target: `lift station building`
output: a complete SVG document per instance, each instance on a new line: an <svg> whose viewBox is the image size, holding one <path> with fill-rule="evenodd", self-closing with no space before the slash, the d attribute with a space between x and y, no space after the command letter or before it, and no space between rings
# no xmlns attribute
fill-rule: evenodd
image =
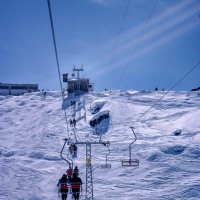
<svg viewBox="0 0 200 200"><path fill-rule="evenodd" d="M35 92L39 91L38 86L38 84L18 84L4 83L0 83L0 95L21 95L25 93Z"/></svg>
<svg viewBox="0 0 200 200"><path fill-rule="evenodd" d="M63 74L63 82L65 82L69 85L67 85L67 89L68 93L75 93L77 95L83 94L88 92L90 91L94 91L94 83L90 83L90 79L88 78L80 78L80 72L83 72L84 70L84 68L83 67L79 68L79 69L74 66L72 74L70 78L68 73ZM76 74L74 73L77 72Z"/></svg>

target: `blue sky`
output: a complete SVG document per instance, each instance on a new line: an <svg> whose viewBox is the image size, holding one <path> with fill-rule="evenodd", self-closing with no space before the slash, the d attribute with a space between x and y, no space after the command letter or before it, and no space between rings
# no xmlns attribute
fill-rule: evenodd
<svg viewBox="0 0 200 200"><path fill-rule="evenodd" d="M112 89L153 89L157 86L158 88L167 90L185 74L197 63L200 61L200 0L129 0L86 0L51 0L51 3L56 39L61 73L71 73L73 65L80 67L83 63L85 70L86 76L90 77L91 81L95 83L95 90ZM0 0L0 82L5 83L38 83L40 89L60 89L49 16L47 0ZM178 90L188 90L200 86L200 65L195 70L184 79L175 89ZM128 8L125 16L124 14L128 4Z"/></svg>

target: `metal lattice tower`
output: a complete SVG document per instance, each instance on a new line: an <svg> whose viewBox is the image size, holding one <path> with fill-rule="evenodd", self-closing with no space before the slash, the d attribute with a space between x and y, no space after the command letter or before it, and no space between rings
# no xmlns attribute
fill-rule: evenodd
<svg viewBox="0 0 200 200"><path fill-rule="evenodd" d="M62 154L65 146L68 141L68 145L69 144L86 145L86 181L85 196L85 200L93 200L93 185L92 168L91 149L91 145L99 144L103 144L105 146L108 144L110 144L110 142L102 141L100 136L100 140L95 142L90 141L92 142L87 141L83 142L78 141L76 135L76 130L74 126L73 131L75 141L73 141L69 138L64 139L65 142L61 152L61 158L66 161L68 162L70 168L71 165L73 169L73 162L70 158L70 161L64 158ZM73 106L72 111L72 115L75 119L76 111L75 106ZM84 98L83 102L84 116L86 117L85 98ZM79 71L83 71L83 69L77 69L74 67L73 71L77 71L78 74L77 75L79 78ZM81 101L76 102L79 104L80 102Z"/></svg>
<svg viewBox="0 0 200 200"><path fill-rule="evenodd" d="M91 157L91 143L86 143L86 196L85 200L93 200L93 185L92 172Z"/></svg>
<svg viewBox="0 0 200 200"><path fill-rule="evenodd" d="M91 145L102 144L105 146L105 145L110 144L108 141L100 141L98 142L76 142L76 144L81 145L86 145L86 185L85 192L86 190L85 195L85 200L93 200L93 184L92 171L92 167L91 150ZM66 138L65 140L64 138L65 142L65 143L62 150L63 151L65 145L68 140L68 144L72 143ZM63 160L62 154L61 152L61 157Z"/></svg>

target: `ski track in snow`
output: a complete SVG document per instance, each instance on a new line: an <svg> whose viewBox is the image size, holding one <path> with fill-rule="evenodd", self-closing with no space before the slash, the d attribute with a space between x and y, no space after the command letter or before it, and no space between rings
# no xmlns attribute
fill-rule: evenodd
<svg viewBox="0 0 200 200"><path fill-rule="evenodd" d="M75 108L77 123L76 129L78 140L83 141L98 141L101 132L103 141L110 141L110 153L107 163L112 165L111 169L103 169L99 166L105 163L105 159L108 149L102 145L92 145L93 184L95 200L109 200L113 199L124 200L163 200L188 200L200 200L200 125L199 121L200 111L200 92L178 92L172 91L154 106L150 111L134 124L137 140L132 147L132 157L139 160L140 164L138 168L122 167L121 160L129 158L128 146L133 140L133 133L129 127L134 122L164 94L164 92L146 91L130 91L111 91L97 92L85 95L85 109L83 104ZM72 118L73 109L70 105L71 98L66 98L62 106L62 100L60 92L47 92L46 98L40 93L33 93L20 96L0 96L0 177L1 183L0 200L22 200L26 199L35 200L52 200L59 199L56 186L58 180L66 170L68 166L60 157L60 152L64 143L63 139L68 137L67 127L62 107L66 109L67 117ZM92 115L90 111L91 102L103 102L102 106L107 106L110 112L110 118L103 120L97 128L99 132L95 134L95 128L90 127L89 120ZM74 164L80 168L80 176L85 184L85 146L78 145L78 157L74 159ZM79 100L82 104L84 100L81 96ZM80 199L84 199L84 190ZM68 156L67 148L63 151ZM69 127L70 134L74 130ZM71 200L71 195L67 198Z"/></svg>

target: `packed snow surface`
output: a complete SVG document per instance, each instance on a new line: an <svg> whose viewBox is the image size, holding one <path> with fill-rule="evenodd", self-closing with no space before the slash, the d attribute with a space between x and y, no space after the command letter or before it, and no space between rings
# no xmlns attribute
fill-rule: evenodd
<svg viewBox="0 0 200 200"><path fill-rule="evenodd" d="M60 156L60 152L63 146L65 138L74 138L74 127L67 126L65 118L65 110L68 120L75 118L77 122L75 132L78 141L99 141L100 136L103 141L110 141L110 154L107 158L111 168L102 170L101 165L105 164L108 148L102 144L92 145L92 160L94 200L162 200L195 200L200 199L200 102L200 92L170 92L150 110L145 113L164 93L160 91L128 91L113 91L97 92L75 98L76 106L71 106L70 101L74 99L66 96L63 103L60 92L47 92L46 98L42 93L32 93L21 96L0 96L0 200L53 200L58 199L57 181L67 169L68 165ZM85 199L86 174L85 151L85 145L78 145L78 156L73 160L80 170L80 176L84 182L81 200ZM89 120L93 115L91 111L91 106L100 105L98 112L105 108L109 111L109 118L104 120L95 128L90 127ZM121 161L129 159L129 145L134 139L134 135L129 126L134 126L137 139L132 146L132 159L139 159L139 167L121 167ZM63 152L66 159L68 154L68 145ZM72 199L70 194L67 199Z"/></svg>

